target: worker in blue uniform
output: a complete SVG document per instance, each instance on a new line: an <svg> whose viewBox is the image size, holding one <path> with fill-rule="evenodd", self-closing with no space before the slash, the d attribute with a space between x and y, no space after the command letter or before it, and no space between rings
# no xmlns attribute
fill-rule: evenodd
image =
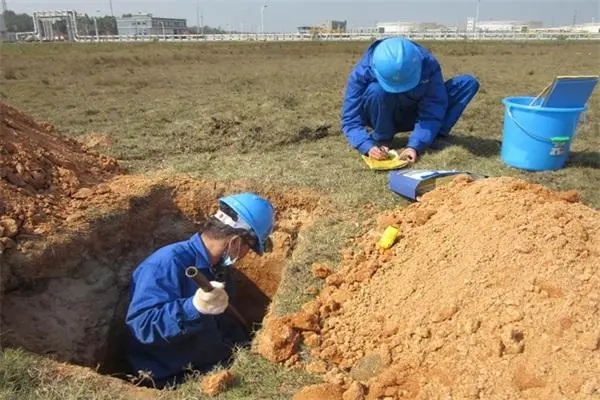
<svg viewBox="0 0 600 400"><path fill-rule="evenodd" d="M220 198L219 210L205 222L200 231L186 240L177 242L158 249L139 265L132 275L130 301L125 319L129 334L126 350L126 357L133 374L152 377L142 385L163 388L167 385L175 386L183 381L190 369L206 373L216 365L229 363L234 347L248 344L248 335L225 310L229 303L234 301L235 289L227 274L231 267L251 250L261 255L270 250L271 244L270 237L274 223L274 209L270 202L254 193L240 193ZM185 276L185 269L189 266L194 266L209 279L214 290L210 292L203 292L192 279Z"/></svg>
<svg viewBox="0 0 600 400"><path fill-rule="evenodd" d="M350 73L347 83L341 119L342 129L350 145L361 153L377 160L386 159L389 148L383 145L392 140L396 133L411 131L406 148L400 153L400 157L414 164L419 155L428 147L434 147L435 139L447 137L467 106L478 91L480 83L472 76L463 74L444 81L440 64L431 52L420 45L408 39L400 37L391 37L378 40L371 44ZM367 126L372 129L371 135L367 131Z"/></svg>

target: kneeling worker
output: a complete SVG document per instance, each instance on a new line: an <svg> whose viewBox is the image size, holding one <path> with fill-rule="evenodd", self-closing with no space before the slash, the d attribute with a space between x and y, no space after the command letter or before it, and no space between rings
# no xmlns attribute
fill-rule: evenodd
<svg viewBox="0 0 600 400"><path fill-rule="evenodd" d="M251 250L261 255L270 249L270 237L274 224L274 209L269 201L253 193L241 193L220 198L219 209L204 225L200 231L184 241L177 242L158 249L141 263L134 272L132 277L130 302L125 321L130 333L126 351L127 360L133 373L149 374L156 388L182 383L187 367L205 373L216 365L229 362L234 346L247 345L247 334L225 310L234 296L233 282L226 279L228 269ZM207 292L202 291L193 280L184 275L187 266L194 266L211 281L214 290Z"/></svg>
<svg viewBox="0 0 600 400"><path fill-rule="evenodd" d="M440 65L436 58L425 48L407 38L394 38L379 39L370 45L349 75L346 88L341 121L343 131L350 145L363 154L377 160L385 159L389 149L380 143L392 140L396 132L411 132L406 149L399 156L414 164L419 155L439 137L447 137L467 106L478 91L479 85L477 79L469 75L460 75L444 82ZM366 126L373 129L372 135L367 134Z"/></svg>

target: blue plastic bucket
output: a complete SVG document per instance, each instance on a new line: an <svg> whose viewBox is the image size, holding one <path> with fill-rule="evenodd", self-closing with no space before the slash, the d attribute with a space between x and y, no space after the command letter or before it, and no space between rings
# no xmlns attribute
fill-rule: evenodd
<svg viewBox="0 0 600 400"><path fill-rule="evenodd" d="M549 108L529 105L535 97L522 96L520 97L508 97L501 100L505 107L502 144L501 149L501 160L507 165L521 169L534 171L555 170L562 168L565 164L569 156L571 142L575 135L581 113L586 110L588 106L577 108Z"/></svg>

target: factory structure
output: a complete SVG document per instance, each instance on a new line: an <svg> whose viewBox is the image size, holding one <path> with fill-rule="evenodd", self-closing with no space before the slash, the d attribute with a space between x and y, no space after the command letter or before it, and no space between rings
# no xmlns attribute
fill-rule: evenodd
<svg viewBox="0 0 600 400"><path fill-rule="evenodd" d="M426 31L443 29L447 29L445 26L438 23L432 22L412 22L397 21L393 22L378 22L375 27L376 31L380 33L389 34L398 34L414 32L422 32Z"/></svg>
<svg viewBox="0 0 600 400"><path fill-rule="evenodd" d="M548 31L571 32L600 33L600 23L595 22L592 17L592 22L580 24L576 24L561 26L549 27L544 25L542 21L527 21L507 20L501 21L497 20L477 21L473 18L467 19L466 32L497 32L501 33L510 32L525 32Z"/></svg>
<svg viewBox="0 0 600 400"><path fill-rule="evenodd" d="M600 33L600 23L596 22L592 19L591 23L575 24L566 26L550 27L544 26L544 22L533 20L529 21L513 20L476 20L476 18L468 18L465 25L461 26L448 26L434 22L415 22L407 21L377 22L374 27L358 28L350 29L349 32L371 33L378 34L387 34L391 35L430 32L457 32L504 33L522 33L542 31L578 32L587 33Z"/></svg>
<svg viewBox="0 0 600 400"><path fill-rule="evenodd" d="M433 32L473 32L496 33L519 33L534 32L540 30L547 30L576 31L594 33L598 33L600 28L600 24L590 23L586 24L552 28L544 27L543 21L496 20L476 21L476 18L468 18L465 25L461 26L448 26L435 22L400 21L380 22L376 22L374 26L368 27L348 28L347 21L328 21L321 25L313 26L301 26L297 28L297 35L304 36L309 36L333 34L353 34L358 33L363 34L398 35L414 33Z"/></svg>
<svg viewBox="0 0 600 400"><path fill-rule="evenodd" d="M119 36L127 36L178 35L184 34L188 32L187 23L187 19L165 18L161 18L155 17L151 14L140 14L124 14L120 17L116 17L116 23Z"/></svg>
<svg viewBox="0 0 600 400"><path fill-rule="evenodd" d="M593 22L580 24L570 26L552 27L546 28L546 30L550 31L573 32L582 32L596 34L600 33L600 23L591 21Z"/></svg>
<svg viewBox="0 0 600 400"><path fill-rule="evenodd" d="M443 29L445 26L432 22L406 22L402 21L388 22L379 22L371 27L360 27L348 28L346 20L330 20L320 25L297 26L297 35L305 37L310 36L325 36L329 34L334 34L343 36L345 34L398 34L414 32L420 32L430 30Z"/></svg>
<svg viewBox="0 0 600 400"><path fill-rule="evenodd" d="M504 20L499 20L477 21L473 18L467 18L466 30L469 32L526 32L530 30L539 29L543 28L544 25L542 21L526 21Z"/></svg>
<svg viewBox="0 0 600 400"><path fill-rule="evenodd" d="M474 17L467 18L465 23L452 26L444 25L436 22L404 21L400 20L380 21L366 27L350 27L346 19L336 19L328 20L319 25L298 26L295 32L276 32L264 33L244 32L242 27L239 32L228 31L223 33L207 35L193 35L187 25L187 20L183 18L160 18L148 13L130 13L114 18L117 30L116 35L106 35L106 28L98 29L99 17L86 15L74 10L44 11L32 12L33 32L8 32L4 17L6 10L6 0L0 0L0 40L49 41L57 40L80 41L158 40L330 40L355 38L369 40L387 35L398 35L418 38L435 39L503 38L510 39L560 39L571 38L600 39L600 24L592 18L590 23L576 24L576 14L571 25L559 26L544 26L543 21L497 20L479 20L479 1ZM261 27L263 17L261 8Z"/></svg>
<svg viewBox="0 0 600 400"><path fill-rule="evenodd" d="M324 23L320 25L306 26L301 26L297 27L297 35L304 37L317 37L326 36L330 34L342 34L347 33L348 29L346 20L329 20Z"/></svg>

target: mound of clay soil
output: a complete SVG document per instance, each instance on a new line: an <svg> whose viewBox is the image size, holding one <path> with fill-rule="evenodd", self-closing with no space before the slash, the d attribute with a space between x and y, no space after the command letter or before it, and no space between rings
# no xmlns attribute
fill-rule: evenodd
<svg viewBox="0 0 600 400"><path fill-rule="evenodd" d="M92 194L88 188L119 172L118 163L113 159L88 151L86 147L74 140L53 134L53 127L46 123L38 123L20 111L0 101L0 252L15 245L14 239L19 233L34 234L47 234L69 216L69 203L72 198L80 198Z"/></svg>
<svg viewBox="0 0 600 400"><path fill-rule="evenodd" d="M270 320L263 332L258 350L268 358L280 362L299 361L300 341L308 347L307 371L323 375L326 383L338 385L345 391L338 399L428 398L485 399L561 398L580 399L598 398L600 392L600 213L580 203L576 193L558 193L520 180L500 178L471 182L465 177L458 177L449 185L426 194L421 202L380 216L377 227L344 252L340 268L335 274L315 267L315 275L325 277L325 286L317 298L296 315ZM400 227L401 235L394 247L382 253L375 245L387 225Z"/></svg>

